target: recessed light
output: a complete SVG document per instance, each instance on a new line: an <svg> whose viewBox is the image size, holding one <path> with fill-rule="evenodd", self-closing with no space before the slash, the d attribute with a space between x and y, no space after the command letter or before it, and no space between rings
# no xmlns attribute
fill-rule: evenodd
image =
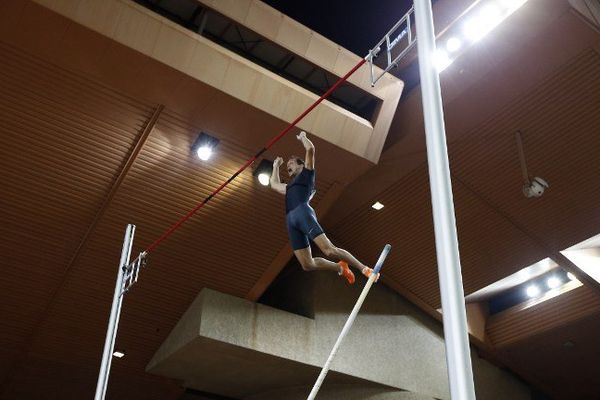
<svg viewBox="0 0 600 400"><path fill-rule="evenodd" d="M126 355L125 354L124 352L117 351L116 350L113 354L114 357L118 358L122 358Z"/></svg>
<svg viewBox="0 0 600 400"><path fill-rule="evenodd" d="M372 208L376 210L381 210L384 206L383 204L378 201L372 205Z"/></svg>
<svg viewBox="0 0 600 400"><path fill-rule="evenodd" d="M527 287L526 292L528 297L533 298L538 296L541 292L539 287L535 285L531 285Z"/></svg>
<svg viewBox="0 0 600 400"><path fill-rule="evenodd" d="M554 276L550 277L549 277L547 281L547 285L550 289L554 289L558 287L562 284L562 282L558 277Z"/></svg>

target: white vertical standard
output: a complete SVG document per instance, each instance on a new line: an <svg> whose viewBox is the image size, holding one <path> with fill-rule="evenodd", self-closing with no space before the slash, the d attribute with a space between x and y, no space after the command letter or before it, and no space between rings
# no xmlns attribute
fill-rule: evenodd
<svg viewBox="0 0 600 400"><path fill-rule="evenodd" d="M119 265L117 279L112 304L104 347L100 370L94 400L104 400L106 392L117 330L119 321L123 295L123 291L124 273L129 263L135 229L134 225L129 224L127 226Z"/></svg>
<svg viewBox="0 0 600 400"><path fill-rule="evenodd" d="M434 53L436 49L431 0L414 0L419 66L425 127L436 246L441 293L447 365L449 377L451 399L456 400L474 400L475 396L468 335L465 305L451 183L439 76L433 62Z"/></svg>
<svg viewBox="0 0 600 400"><path fill-rule="evenodd" d="M315 383L307 399L308 400L314 400L329 370L331 364L340 346L351 327L369 291L387 256L391 249L391 245L386 244L381 254L380 255L371 275L367 281L355 305L330 353L330 354Z"/></svg>

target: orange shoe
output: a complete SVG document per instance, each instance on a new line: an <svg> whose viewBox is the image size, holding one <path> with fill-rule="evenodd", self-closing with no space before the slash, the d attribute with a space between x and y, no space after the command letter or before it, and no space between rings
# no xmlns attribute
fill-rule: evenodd
<svg viewBox="0 0 600 400"><path fill-rule="evenodd" d="M350 269L348 265L348 263L342 260L337 263L341 266L342 270L339 274L345 278L348 282L350 284L354 284L355 280L355 277L353 273Z"/></svg>
<svg viewBox="0 0 600 400"><path fill-rule="evenodd" d="M366 268L362 270L362 274L368 279L373 273L373 269L366 267ZM379 280L380 276L380 275L378 272L374 282L376 282Z"/></svg>

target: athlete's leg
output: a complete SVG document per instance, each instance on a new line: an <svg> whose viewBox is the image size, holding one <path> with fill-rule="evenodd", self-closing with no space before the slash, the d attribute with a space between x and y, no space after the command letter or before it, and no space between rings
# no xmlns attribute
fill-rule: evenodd
<svg viewBox="0 0 600 400"><path fill-rule="evenodd" d="M351 285L356 280L353 274L345 263L338 264L322 258L313 258L310 246L309 238L320 234L323 232L316 219L316 215L308 204L304 206L299 206L288 214L286 218L289 236L292 247L297 258L305 271L322 270L328 270L337 272L345 278Z"/></svg>
<svg viewBox="0 0 600 400"><path fill-rule="evenodd" d="M329 240L325 233L323 233L313 239L314 242L321 250L327 257L346 261L351 266L357 269L362 272L367 267L354 257L352 254L345 250L337 247Z"/></svg>
<svg viewBox="0 0 600 400"><path fill-rule="evenodd" d="M341 266L338 264L330 261L323 258L317 257L313 258L310 246L302 249L294 250L294 253L296 257L305 271L325 270L332 271L339 273L341 272Z"/></svg>

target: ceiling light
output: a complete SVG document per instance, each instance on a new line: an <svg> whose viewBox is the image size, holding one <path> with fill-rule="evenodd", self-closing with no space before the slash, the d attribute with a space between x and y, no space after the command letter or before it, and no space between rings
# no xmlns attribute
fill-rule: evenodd
<svg viewBox="0 0 600 400"><path fill-rule="evenodd" d="M473 42L475 42L481 39L487 33L481 21L475 17L471 17L471 19L467 20L463 26L463 30L466 37Z"/></svg>
<svg viewBox="0 0 600 400"><path fill-rule="evenodd" d="M124 352L117 351L116 350L113 354L114 357L118 358L122 358L126 355L125 354Z"/></svg>
<svg viewBox="0 0 600 400"><path fill-rule="evenodd" d="M262 186L268 186L270 182L270 178L272 174L273 166L273 162L266 159L263 159L254 170L253 174L257 179Z"/></svg>
<svg viewBox="0 0 600 400"><path fill-rule="evenodd" d="M446 44L446 48L448 52L452 53L460 49L462 45L462 43L459 39L455 37L452 37L447 40Z"/></svg>
<svg viewBox="0 0 600 400"><path fill-rule="evenodd" d="M200 160L207 161L212 155L219 142L220 141L216 138L203 132L199 134L199 135L192 146L192 151L196 153L197 156Z"/></svg>
<svg viewBox="0 0 600 400"><path fill-rule="evenodd" d="M465 22L464 29L464 33L467 37L467 38L473 42L479 41L499 23L501 22L502 18L500 11L496 6L489 4L482 8L477 15L474 16Z"/></svg>
<svg viewBox="0 0 600 400"><path fill-rule="evenodd" d="M452 62L447 52L443 50L438 49L434 54L434 64L438 72L441 72L447 68Z"/></svg>
<svg viewBox="0 0 600 400"><path fill-rule="evenodd" d="M491 29L500 22L502 21L502 14L499 8L492 4L488 4L481 9L480 16L483 24L484 24Z"/></svg>
<svg viewBox="0 0 600 400"><path fill-rule="evenodd" d="M527 287L526 292L528 297L533 298L538 296L541 292L539 287L535 285L531 285Z"/></svg>
<svg viewBox="0 0 600 400"><path fill-rule="evenodd" d="M513 11L519 8L524 4L525 4L527 0L500 0L500 3L506 8L512 11Z"/></svg>
<svg viewBox="0 0 600 400"><path fill-rule="evenodd" d="M376 210L381 210L384 206L383 204L378 201L372 205L372 208Z"/></svg>
<svg viewBox="0 0 600 400"><path fill-rule="evenodd" d="M197 157L204 161L209 160L212 154L212 148L208 146L202 146L197 149Z"/></svg>
<svg viewBox="0 0 600 400"><path fill-rule="evenodd" d="M572 273L571 272L567 272L567 275L568 279L572 281L577 280L576 276Z"/></svg>
<svg viewBox="0 0 600 400"><path fill-rule="evenodd" d="M547 279L547 285L550 289L554 289L558 287L562 284L562 282L558 277L554 276L551 277Z"/></svg>
<svg viewBox="0 0 600 400"><path fill-rule="evenodd" d="M270 181L270 175L266 173L263 172L258 175L258 179L260 183L264 186L268 186Z"/></svg>

